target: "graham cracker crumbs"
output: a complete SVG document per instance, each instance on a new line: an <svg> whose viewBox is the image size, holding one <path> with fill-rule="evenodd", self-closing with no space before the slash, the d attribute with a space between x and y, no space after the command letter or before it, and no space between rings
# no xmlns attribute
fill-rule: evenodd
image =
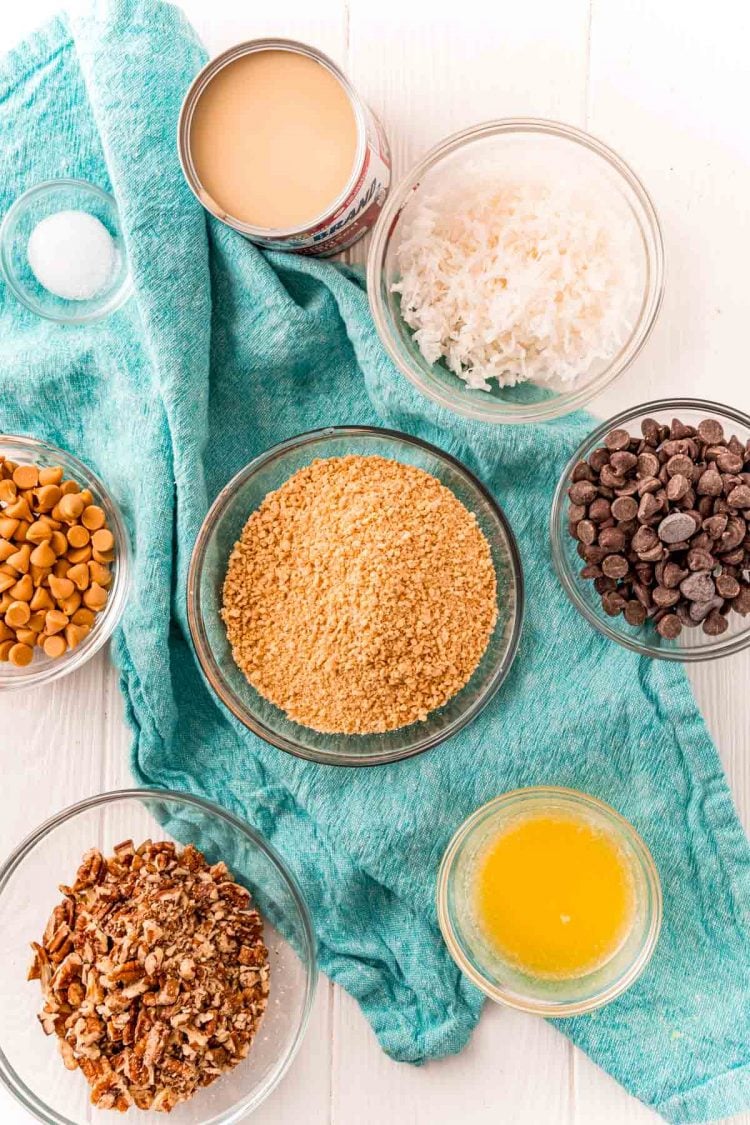
<svg viewBox="0 0 750 1125"><path fill-rule="evenodd" d="M450 699L467 683L485 651L497 619L496 578L489 545L473 514L438 479L413 466L376 456L348 456L315 460L267 496L248 521L232 553L224 585L222 615L236 663L259 693L297 722L318 732L356 734L386 732L423 719Z"/></svg>
<svg viewBox="0 0 750 1125"><path fill-rule="evenodd" d="M260 916L251 904L249 892L235 882L223 862L210 867L200 852L188 845L179 853L173 843L147 841L136 850L129 840L117 846L110 860L93 848L84 857L73 886L60 888L65 897L51 915L41 942L32 944L35 954L28 978L41 980L45 1006L38 1017L46 1034L57 1034L65 1068L81 1070L91 1087L91 1102L99 1108L169 1111L236 1065L247 1054L267 1004L269 969Z"/></svg>

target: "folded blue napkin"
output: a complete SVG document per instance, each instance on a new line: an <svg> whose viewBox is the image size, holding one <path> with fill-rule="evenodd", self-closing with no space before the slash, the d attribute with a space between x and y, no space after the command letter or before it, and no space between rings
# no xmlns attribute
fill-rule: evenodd
<svg viewBox="0 0 750 1125"><path fill-rule="evenodd" d="M715 753L680 667L641 660L594 634L569 605L552 572L546 524L554 481L591 423L580 415L545 426L497 428L460 420L425 401L394 371L376 339L361 281L352 271L300 258L262 254L238 235L208 218L184 184L174 144L179 103L206 54L175 8L146 0L133 0L53 22L0 64L0 213L25 189L44 178L75 175L112 189L118 199L134 276L135 298L109 320L91 327L66 328L39 321L3 290L0 311L0 430L34 434L70 449L98 471L121 500L134 538L136 561L130 605L112 646L133 731L132 765L137 781L207 795L251 821L295 869L314 916L323 970L357 998L386 1052L414 1063L462 1049L479 1017L482 997L458 972L443 946L436 923L433 888L440 857L454 829L475 808L503 790L540 783L563 784L601 796L633 822L653 850L664 887L666 922L650 968L629 992L597 1013L558 1023L563 1032L637 1096L675 1123L716 1118L750 1105L750 854ZM465 461L500 499L518 536L527 580L527 621L512 675L483 715L457 737L419 758L371 770L334 769L296 760L254 738L222 709L204 683L187 638L184 585L191 548L210 499L247 460L284 438L319 425L378 423L422 436Z"/></svg>

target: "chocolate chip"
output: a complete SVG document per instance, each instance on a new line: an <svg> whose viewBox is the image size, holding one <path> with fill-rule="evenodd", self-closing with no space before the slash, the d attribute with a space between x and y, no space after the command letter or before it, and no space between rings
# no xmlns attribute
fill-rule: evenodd
<svg viewBox="0 0 750 1125"><path fill-rule="evenodd" d="M657 534L662 541L669 544L674 544L685 541L695 534L696 528L695 523L689 514L681 512L673 512L665 517L658 525Z"/></svg>
<svg viewBox="0 0 750 1125"><path fill-rule="evenodd" d="M727 619L717 609L713 609L709 614L704 621L702 627L705 634L711 636L718 636L726 632L729 626Z"/></svg>
<svg viewBox="0 0 750 1125"><path fill-rule="evenodd" d="M702 496L720 496L723 490L723 485L721 476L716 469L707 469L700 477L697 483L697 493Z"/></svg>
<svg viewBox="0 0 750 1125"><path fill-rule="evenodd" d="M680 589L670 589L661 585L655 587L652 592L652 598L654 603L661 608L668 608L674 606L680 600L681 594Z"/></svg>
<svg viewBox="0 0 750 1125"><path fill-rule="evenodd" d="M688 552L687 559L687 563L689 570L694 572L703 571L711 571L716 564L716 560L711 553L699 547L694 547Z"/></svg>
<svg viewBox="0 0 750 1125"><path fill-rule="evenodd" d="M616 554L606 556L601 565L604 575L611 578L618 579L622 578L629 572L629 565L626 559L622 555Z"/></svg>
<svg viewBox="0 0 750 1125"><path fill-rule="evenodd" d="M588 546L592 545L596 541L597 533L594 523L589 520L585 519L579 522L576 529L576 535L579 541Z"/></svg>
<svg viewBox="0 0 750 1125"><path fill-rule="evenodd" d="M654 454L650 452L642 452L637 459L637 468L638 476L642 478L653 477L657 475L660 469L660 465L658 457Z"/></svg>
<svg viewBox="0 0 750 1125"><path fill-rule="evenodd" d="M611 507L610 503L606 498L598 497L590 506L588 513L589 518L596 523L600 523L608 519L611 513Z"/></svg>
<svg viewBox="0 0 750 1125"><path fill-rule="evenodd" d="M670 433L673 438L683 438L695 436L696 431L694 427L684 423L679 419L676 418L672 420L670 428Z"/></svg>
<svg viewBox="0 0 750 1125"><path fill-rule="evenodd" d="M617 527L611 527L601 531L599 535L599 544L610 552L615 554L620 552L626 547L626 537L623 531Z"/></svg>
<svg viewBox="0 0 750 1125"><path fill-rule="evenodd" d="M750 614L750 585L743 585L740 590L739 594L732 600L732 609L741 615L746 616Z"/></svg>
<svg viewBox="0 0 750 1125"><path fill-rule="evenodd" d="M641 432L648 443L653 446L657 446L661 440L661 429L657 421L650 417L644 419L641 424Z"/></svg>
<svg viewBox="0 0 750 1125"><path fill-rule="evenodd" d="M622 612L626 605L626 599L615 591L609 591L602 596L602 605L605 612L610 616L617 616Z"/></svg>
<svg viewBox="0 0 750 1125"><path fill-rule="evenodd" d="M618 474L624 477L630 470L636 467L638 458L633 454L625 451L619 451L612 453L610 459L610 467Z"/></svg>
<svg viewBox="0 0 750 1125"><path fill-rule="evenodd" d="M626 603L624 611L624 616L626 620L631 626L638 627L642 626L645 622L647 618L646 608L637 600L632 600Z"/></svg>
<svg viewBox="0 0 750 1125"><path fill-rule="evenodd" d="M700 422L697 428L698 434L703 441L709 444L714 444L723 442L724 438L724 433L722 425L718 420L709 418Z"/></svg>
<svg viewBox="0 0 750 1125"><path fill-rule="evenodd" d="M592 482L583 480L575 483L568 489L568 496L573 503L579 505L588 505L597 497L597 488Z"/></svg>
<svg viewBox="0 0 750 1125"><path fill-rule="evenodd" d="M740 584L732 575L722 574L717 577L715 581L717 592L722 598L729 599L733 599L737 597L740 592Z"/></svg>
<svg viewBox="0 0 750 1125"><path fill-rule="evenodd" d="M683 499L690 489L690 480L680 472L670 478L666 488L667 497L670 501L677 502Z"/></svg>
<svg viewBox="0 0 750 1125"><path fill-rule="evenodd" d="M589 458L589 464L595 473L600 473L603 466L609 463L610 454L606 448L599 447L593 451Z"/></svg>
<svg viewBox="0 0 750 1125"><path fill-rule="evenodd" d="M594 481L594 471L586 461L578 461L574 467L571 476L572 482L577 482L583 480Z"/></svg>
<svg viewBox="0 0 750 1125"><path fill-rule="evenodd" d="M715 586L710 574L703 572L694 572L680 583L679 590L688 600L696 602L708 602L715 596Z"/></svg>
<svg viewBox="0 0 750 1125"><path fill-rule="evenodd" d="M676 614L668 614L660 619L656 627L659 634L666 639L676 639L682 631L682 623Z"/></svg>
<svg viewBox="0 0 750 1125"><path fill-rule="evenodd" d="M607 488L616 489L622 487L625 483L625 477L615 472L611 465L606 465L601 469L600 479L602 484Z"/></svg>
<svg viewBox="0 0 750 1125"><path fill-rule="evenodd" d="M740 473L744 465L744 458L731 452L729 449L718 452L715 459L718 469L723 473Z"/></svg>
<svg viewBox="0 0 750 1125"><path fill-rule="evenodd" d="M638 511L638 504L630 497L619 497L611 503L611 513L617 520L624 521L630 520L636 518Z"/></svg>
<svg viewBox="0 0 750 1125"><path fill-rule="evenodd" d="M694 468L694 463L688 456L681 454L670 457L665 466L667 474L671 477L678 475L688 478L688 481L692 479Z"/></svg>
<svg viewBox="0 0 750 1125"><path fill-rule="evenodd" d="M689 615L693 624L698 624L704 620L713 609L718 609L722 603L722 599L714 597L704 602L692 602L689 606Z"/></svg>
<svg viewBox="0 0 750 1125"><path fill-rule="evenodd" d="M750 508L750 488L746 485L742 484L733 488L729 493L727 497L727 502L730 507L743 509Z"/></svg>
<svg viewBox="0 0 750 1125"><path fill-rule="evenodd" d="M630 434L624 429L615 429L606 435L604 442L608 450L613 451L628 450L630 443Z"/></svg>
<svg viewBox="0 0 750 1125"><path fill-rule="evenodd" d="M716 539L720 538L727 526L728 520L728 516L722 513L710 517L703 522L703 530L709 535L711 539Z"/></svg>
<svg viewBox="0 0 750 1125"><path fill-rule="evenodd" d="M641 522L645 522L652 518L657 513L660 511L661 505L652 493L647 493L641 499L637 512L637 517Z"/></svg>
<svg viewBox="0 0 750 1125"><path fill-rule="evenodd" d="M670 561L665 564L662 573L662 584L671 589L678 586L683 579L688 576L689 571L683 568L674 562Z"/></svg>

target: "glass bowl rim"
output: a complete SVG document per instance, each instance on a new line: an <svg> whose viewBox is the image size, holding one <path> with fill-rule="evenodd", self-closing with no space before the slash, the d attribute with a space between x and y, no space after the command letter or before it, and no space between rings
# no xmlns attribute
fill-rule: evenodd
<svg viewBox="0 0 750 1125"><path fill-rule="evenodd" d="M37 669L11 680L5 680L0 673L0 693L31 689L53 682L79 669L105 645L121 622L127 604L132 582L132 547L122 510L111 490L91 468L74 454L45 440L28 435L0 432L0 452L5 443L27 447L30 457L41 451L53 458L70 464L80 483L92 485L109 509L108 516L115 539L117 565L109 599L97 628L92 631L90 643L84 642L74 650L69 650L60 658L38 665Z"/></svg>
<svg viewBox="0 0 750 1125"><path fill-rule="evenodd" d="M518 652L525 613L525 600L523 566L514 533L504 512L482 481L457 458L425 440L397 430L364 425L326 427L304 432L279 442L254 458L228 481L213 501L201 525L192 550L187 576L187 613L189 630L198 661L204 676L215 695L237 720L266 742L297 757L320 764L347 767L373 767L414 757L431 749L455 735L477 717L497 692L509 673ZM508 553L515 591L515 606L509 643L503 661L496 667L484 692L452 725L405 750L371 755L364 759L352 753L311 750L272 730L242 707L229 687L225 685L207 639L203 619L199 581L214 526L239 489L260 469L281 459L290 451L328 439L349 437L371 436L414 446L445 462L460 473L485 501L502 531Z"/></svg>
<svg viewBox="0 0 750 1125"><path fill-rule="evenodd" d="M307 1027L316 989L318 975L317 942L309 909L296 878L275 849L249 824L228 810L202 797L177 790L150 788L126 788L93 795L63 809L45 820L16 846L0 866L0 899L11 878L34 848L52 832L80 814L104 806L146 798L186 805L225 822L248 839L265 854L288 887L299 914L310 952L303 963L306 973L306 992L302 1015L294 1038L285 1059L266 1088L245 1099L242 1105L233 1107L208 1120L204 1125L233 1125L257 1109L285 1076L299 1049ZM25 1108L46 1125L76 1125L49 1107L17 1074L0 1044L0 1079L8 1090Z"/></svg>
<svg viewBox="0 0 750 1125"><path fill-rule="evenodd" d="M371 313L380 341L397 369L423 394L444 408L458 415L494 424L508 424L547 421L566 415L581 407L602 391L632 364L650 337L661 307L664 293L665 257L662 230L654 204L643 183L630 166L609 146L584 130L552 119L529 117L513 117L487 121L453 133L433 147L392 188L374 227L367 262L367 289ZM630 337L620 350L618 363L611 362L598 377L580 388L556 394L548 400L530 404L503 403L501 409L491 411L473 401L464 402L430 383L415 367L404 361L392 338L390 315L382 298L381 288L386 252L404 206L424 176L445 157L474 140L511 133L557 137L580 145L607 162L631 188L640 205L653 246L645 248L652 279L645 282L642 306Z"/></svg>
<svg viewBox="0 0 750 1125"><path fill-rule="evenodd" d="M588 793L563 786L536 785L513 789L497 796L475 810L458 828L452 837L441 860L436 887L436 901L439 926L450 954L461 971L490 999L507 1007L537 1015L560 1018L585 1014L610 1002L629 988L646 968L657 945L663 918L663 896L660 877L651 851L641 835L630 821L605 801ZM644 878L651 903L651 914L648 927L637 955L622 976L593 996L583 1001L559 1002L524 998L491 981L476 970L464 955L448 910L448 887L454 861L461 846L481 822L503 807L536 798L560 798L571 805L592 809L612 822L633 847L643 867Z"/></svg>
<svg viewBox="0 0 750 1125"><path fill-rule="evenodd" d="M42 181L31 186L16 198L0 223L0 270L10 290L19 302L30 311L44 319L60 324L83 325L103 319L119 309L133 293L133 283L129 258L122 233L119 208L113 194L96 184L75 177L60 177ZM116 217L122 252L125 256L125 270L122 282L109 295L100 307L76 313L72 307L69 313L52 313L28 295L22 286L18 283L9 258L8 236L13 224L36 197L49 194L60 187L75 189L94 196L112 208ZM71 306L73 302L61 297ZM96 296L89 300L96 301Z"/></svg>
<svg viewBox="0 0 750 1125"><path fill-rule="evenodd" d="M653 400L624 410L597 426L580 444L566 464L557 484L552 504L549 524L552 559L555 572L569 599L589 624L607 638L642 656L679 663L694 663L720 658L738 653L750 645L750 623L742 635L722 639L698 648L661 648L622 633L592 611L583 598L579 588L582 580L571 570L561 539L567 533L561 529L567 495L566 483L576 462L590 453L609 431L655 412L677 412L681 410L706 411L706 416L717 415L750 431L750 417L739 410L710 400L682 397Z"/></svg>

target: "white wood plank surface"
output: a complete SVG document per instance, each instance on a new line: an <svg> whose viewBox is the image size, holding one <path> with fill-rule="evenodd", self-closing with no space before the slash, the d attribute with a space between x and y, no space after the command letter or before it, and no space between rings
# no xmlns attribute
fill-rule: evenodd
<svg viewBox="0 0 750 1125"><path fill-rule="evenodd" d="M276 0L267 7L238 0L184 0L185 9L212 53L238 40L265 34L289 35L318 45L340 63L384 122L392 144L396 178L427 148L446 134L478 120L517 114L556 117L588 128L628 158L645 180L662 218L668 258L667 297L655 334L633 369L591 407L603 418L623 406L676 392L712 397L749 410L750 389L744 369L750 184L750 73L746 57L750 12L727 0L708 6L665 0L528 0L516 5L467 0L449 7L425 1L373 3L363 0ZM485 1125L639 1125L659 1121L543 1021L488 1005L470 1046L459 1056L417 1069L388 1061L351 998L324 980L319 990L309 1032L291 1073L253 1118L260 1125L381 1125ZM3 788L0 804L0 856L43 818L85 795L128 784L128 738L114 675L103 653L74 677L43 691L0 698L0 748ZM750 706L747 701L750 654L701 667L691 674L699 703L719 747L743 822L750 829ZM4 7L0 46L7 47L58 8L59 0L28 0ZM27 1113L0 1091L0 1121L7 1125L29 1122ZM366 241L350 251L351 260L364 261ZM734 1118L735 1125L750 1125L750 1112Z"/></svg>

